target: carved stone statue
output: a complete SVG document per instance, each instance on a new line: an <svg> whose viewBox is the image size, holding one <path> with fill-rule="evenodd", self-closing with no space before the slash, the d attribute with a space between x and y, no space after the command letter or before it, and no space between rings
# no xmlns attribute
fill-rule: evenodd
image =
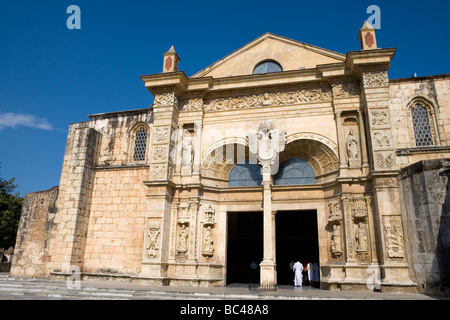
<svg viewBox="0 0 450 320"><path fill-rule="evenodd" d="M368 242L367 231L365 225L361 222L360 222L356 231L356 236L355 234L356 240L356 251L368 251Z"/></svg>
<svg viewBox="0 0 450 320"><path fill-rule="evenodd" d="M188 237L188 233L186 223L182 223L180 227L181 227L178 236L178 241L177 252L180 253L186 253L188 249L188 241L187 243Z"/></svg>
<svg viewBox="0 0 450 320"><path fill-rule="evenodd" d="M204 238L203 249L204 253L212 253L214 250L214 246L212 234L212 228L211 226L207 226L205 229L205 234Z"/></svg>
<svg viewBox="0 0 450 320"><path fill-rule="evenodd" d="M193 160L193 144L191 138L185 135L182 142L182 167L185 168L192 168Z"/></svg>
<svg viewBox="0 0 450 320"><path fill-rule="evenodd" d="M350 166L355 166L357 163L354 161L359 159L358 142L353 129L351 129L348 134L346 144L349 163Z"/></svg>
<svg viewBox="0 0 450 320"><path fill-rule="evenodd" d="M331 242L331 253L334 255L332 256L338 257L342 255L341 238L340 225L333 224L333 228Z"/></svg>
<svg viewBox="0 0 450 320"><path fill-rule="evenodd" d="M275 163L278 158L279 153L283 151L285 147L286 143L286 132L284 131L275 130L272 122L265 119L260 125L257 133L248 134L249 149L252 154L256 154L258 158L259 163L263 166L263 170L269 170L273 171L273 169L278 170L278 166L277 168L271 166ZM277 172L271 172L271 174L275 174Z"/></svg>

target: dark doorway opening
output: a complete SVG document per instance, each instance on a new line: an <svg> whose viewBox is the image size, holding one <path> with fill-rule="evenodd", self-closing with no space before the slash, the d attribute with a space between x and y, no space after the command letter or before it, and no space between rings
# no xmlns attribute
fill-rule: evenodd
<svg viewBox="0 0 450 320"><path fill-rule="evenodd" d="M260 270L259 265L263 258L263 212L228 212L227 256L227 284L238 283L260 283Z"/></svg>
<svg viewBox="0 0 450 320"><path fill-rule="evenodd" d="M317 213L314 209L307 211L278 211L276 215L276 253L277 275L277 281L278 285L293 285L293 272L290 268L290 262L299 260L302 262L316 262L319 266L319 253L318 236Z"/></svg>

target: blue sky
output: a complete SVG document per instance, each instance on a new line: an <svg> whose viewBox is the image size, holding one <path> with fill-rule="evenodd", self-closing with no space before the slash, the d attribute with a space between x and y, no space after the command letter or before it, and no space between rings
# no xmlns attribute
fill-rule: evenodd
<svg viewBox="0 0 450 320"><path fill-rule="evenodd" d="M446 26L450 7L449 1L372 1L356 0L348 1L258 0L205 1L101 0L44 0L40 1L0 0L0 175L4 180L15 176L21 196L31 192L45 190L59 184L67 133L69 124L89 120L88 114L143 108L152 105L153 97L145 88L139 76L162 72L162 54L173 45L181 58L180 69L190 76L267 32L275 34L342 53L359 50L358 30L371 15L365 12L369 5L378 5L381 10L381 29L376 33L379 47L396 47L397 51L390 72L390 78L410 77L415 71L420 76L450 73L448 58L450 44ZM65 12L71 4L81 8L81 30L69 30L65 24L70 15Z"/></svg>

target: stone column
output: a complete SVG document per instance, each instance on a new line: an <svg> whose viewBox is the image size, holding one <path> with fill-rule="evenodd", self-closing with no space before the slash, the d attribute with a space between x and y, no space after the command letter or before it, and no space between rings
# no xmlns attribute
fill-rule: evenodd
<svg viewBox="0 0 450 320"><path fill-rule="evenodd" d="M276 287L276 275L275 252L275 237L274 239L275 228L271 203L272 205L271 193L272 179L270 171L270 163L262 163L263 169L263 205L264 209L263 216L263 240L263 260L260 264L261 269L260 282L262 288L269 289Z"/></svg>

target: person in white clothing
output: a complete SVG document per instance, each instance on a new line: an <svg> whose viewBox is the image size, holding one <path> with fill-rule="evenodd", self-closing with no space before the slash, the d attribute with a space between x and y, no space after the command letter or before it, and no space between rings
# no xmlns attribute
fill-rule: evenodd
<svg viewBox="0 0 450 320"><path fill-rule="evenodd" d="M302 281L303 275L302 277L303 265L298 261L294 264L293 268L294 274L294 285L297 287L301 287L302 285Z"/></svg>

